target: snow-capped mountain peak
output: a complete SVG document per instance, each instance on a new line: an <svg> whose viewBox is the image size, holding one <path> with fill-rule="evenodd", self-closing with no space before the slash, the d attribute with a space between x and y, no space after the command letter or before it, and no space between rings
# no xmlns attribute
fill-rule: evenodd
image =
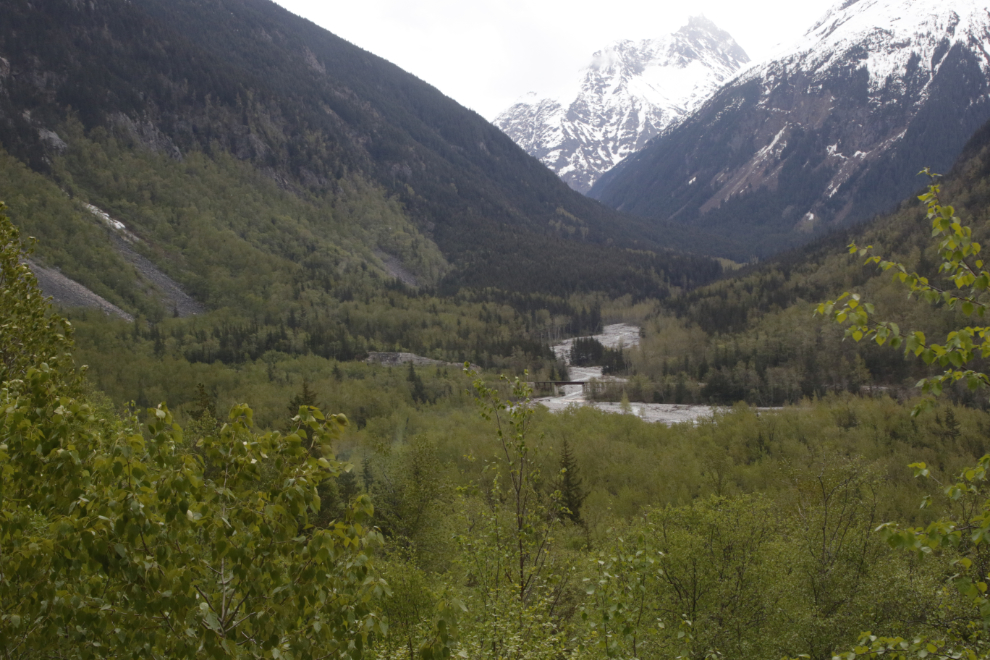
<svg viewBox="0 0 990 660"><path fill-rule="evenodd" d="M928 75L934 75L952 47L958 44L983 50L990 36L987 31L990 24L990 8L985 0L950 0L935 2L912 0L846 0L833 6L812 26L798 42L777 53L773 61L788 60L800 63L801 68L807 72L827 70L836 61L843 59L858 61L858 68L868 71L871 93L885 88L891 80L903 78L913 66L926 67ZM751 78L760 74L763 67L756 67L743 77ZM984 57L984 72L990 65L990 59Z"/></svg>
<svg viewBox="0 0 990 660"><path fill-rule="evenodd" d="M533 156L539 158L575 189L585 193L599 176L662 131L678 122L707 99L715 90L739 71L750 59L732 37L706 18L696 17L675 33L655 39L618 41L593 54L590 64L582 69L571 92L552 98L542 98L536 93L528 94L496 118L495 123Z"/></svg>
<svg viewBox="0 0 990 660"><path fill-rule="evenodd" d="M681 220L702 227L713 227L739 241L744 258L803 242L816 233L880 213L912 192L918 182L914 173L927 165L940 172L950 167L971 134L990 118L990 7L985 0L840 0L795 43L781 48L766 61L740 72L692 115L598 181L589 195L624 211L663 218L666 209L675 209Z"/></svg>

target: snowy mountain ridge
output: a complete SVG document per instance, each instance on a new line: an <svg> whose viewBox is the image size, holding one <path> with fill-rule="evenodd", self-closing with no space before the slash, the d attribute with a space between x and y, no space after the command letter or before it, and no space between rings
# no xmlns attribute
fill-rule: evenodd
<svg viewBox="0 0 990 660"><path fill-rule="evenodd" d="M914 66L920 66L931 78L935 75L954 45L974 47L983 54L982 69L990 73L990 58L985 47L990 41L990 8L985 0L942 0L935 2L912 0L845 0L831 7L800 40L770 57L766 64L754 66L741 73L733 84L772 74L772 68L784 64L801 67L805 72L822 75L837 61L845 59L858 61L858 67L869 72L869 91L875 94L902 80Z"/></svg>
<svg viewBox="0 0 990 660"><path fill-rule="evenodd" d="M912 108L916 112L929 98L933 82L955 46L966 48L977 55L977 63L986 78L990 71L990 11L985 0L946 0L934 3L923 0L844 0L831 7L798 42L766 64L750 67L728 84L739 85L758 79L764 87L761 103L768 102L775 87L788 80L787 69L799 69L808 79L808 97L813 96L815 85L821 86L834 77L837 67L868 74L867 91L870 109L883 112L885 106L910 105L900 130L891 130L881 139L875 139L876 131L861 132L855 139L837 140L827 147L827 157L837 168L825 192L829 199L857 172L898 144L906 136ZM765 163L787 146L787 135L804 124L797 121L785 124L774 137L773 142L756 154ZM799 221L797 229L807 231L823 215L813 207ZM751 176L736 179L725 191L727 197L740 192L743 184L752 186L755 180ZM987 102L986 94L973 102Z"/></svg>
<svg viewBox="0 0 990 660"><path fill-rule="evenodd" d="M589 194L616 209L668 221L673 213L684 223L712 230L741 244L737 259L766 254L807 241L817 233L887 210L919 186L915 173L924 166L946 172L971 134L990 117L990 10L985 0L840 0L796 43L777 51L776 55L737 74L691 115L598 180Z"/></svg>
<svg viewBox="0 0 990 660"><path fill-rule="evenodd" d="M675 33L660 38L640 41L621 40L593 54L591 63L581 71L571 90L554 98L540 98L534 93L529 94L497 117L493 122L529 153L543 162L573 188L585 193L598 177L665 129L678 123L749 62L749 58L730 35L705 18L697 17Z"/></svg>

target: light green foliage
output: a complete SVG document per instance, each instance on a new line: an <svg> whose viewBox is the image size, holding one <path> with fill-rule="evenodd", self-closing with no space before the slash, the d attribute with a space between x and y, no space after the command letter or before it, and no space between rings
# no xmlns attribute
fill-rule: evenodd
<svg viewBox="0 0 990 660"><path fill-rule="evenodd" d="M664 627L663 621L654 617L656 613L652 607L654 595L663 574L661 566L663 555L641 532L628 541L619 535L611 549L592 555L589 559L592 563L592 577L583 578L588 598L581 610L581 616L587 627L587 632L580 639L581 645L602 653L608 658L630 658L647 657L656 653L656 636Z"/></svg>
<svg viewBox="0 0 990 660"><path fill-rule="evenodd" d="M454 486L441 461L436 440L425 433L414 432L409 438L403 437L399 443L385 445L379 438L375 438L373 454L365 463L373 482L364 486L376 502L376 521L388 540L393 552L409 554L413 559L406 564L436 571L445 570L448 562L447 551L452 530L441 522L449 512L455 498Z"/></svg>
<svg viewBox="0 0 990 660"><path fill-rule="evenodd" d="M954 483L943 487L944 516L924 527L903 527L888 522L878 528L892 547L916 552L920 556L933 555L952 564L946 583L955 586L955 599L941 590L929 597L939 605L935 615L910 639L862 633L859 645L838 658L887 655L898 658L978 658L990 654L986 634L990 621L990 600L986 597L990 562L986 542L990 529L990 499L986 490L990 456L983 456L976 466L964 469ZM973 229L961 223L952 207L942 204L936 176L924 170L933 179L927 193L919 197L926 205L934 239L938 239L939 273L945 284L936 284L901 263L869 255L867 263L876 263L882 271L894 271L895 279L916 296L947 311L961 313L962 318L986 317L990 274L984 267L980 244L973 240ZM836 300L820 304L817 312L847 325L846 334L858 342L865 339L903 349L928 364L938 363L944 370L942 374L921 380L918 384L926 394L938 396L946 386L963 380L972 391L990 383L990 378L973 362L990 355L989 327L964 325L951 330L942 344L929 342L921 330L902 333L898 324L877 318L875 307L856 294L847 293ZM933 472L925 462L911 464L916 477L933 478ZM915 407L914 415L934 406L930 398ZM871 249L852 245L849 252L865 256ZM929 495L922 500L922 510L931 507L935 500Z"/></svg>
<svg viewBox="0 0 990 660"><path fill-rule="evenodd" d="M158 302L147 299L137 286L134 270L113 248L108 230L76 200L71 199L54 183L30 169L0 149L0 198L7 203L10 219L23 235L35 238L33 258L46 266L59 269L61 273L85 286L114 304L146 315L162 311Z"/></svg>
<svg viewBox="0 0 990 660"><path fill-rule="evenodd" d="M949 311L959 310L966 317L986 317L988 307L987 295L990 291L990 274L980 256L983 247L972 238L972 228L961 223L953 207L942 204L937 176L926 170L922 171L933 179L926 193L919 198L927 205L927 216L932 226L932 237L938 239L939 273L944 283L934 283L901 263L878 256L868 256L866 264L875 263L882 271L893 271L895 277L911 294L933 305L939 304ZM904 347L905 354L912 354L928 364L937 363L946 370L940 375L922 379L918 384L926 394L940 395L944 387L963 380L971 390L990 384L990 378L985 373L967 366L978 357L990 357L990 326L971 326L957 327L948 333L942 344L930 342L923 331L917 330L902 333L898 324L890 321L875 321L875 305L862 299L859 294L847 292L835 300L819 304L817 313L834 319L837 323L847 324L846 335L858 342L864 339L874 340L879 346L888 343L894 348ZM873 248L850 244L850 253L867 256Z"/></svg>
<svg viewBox="0 0 990 660"><path fill-rule="evenodd" d="M954 482L942 486L943 508L950 514L923 527L904 527L889 523L881 525L879 529L891 547L916 553L919 557L942 558L950 563L946 584L952 592L943 591L932 631L909 639L879 637L864 632L858 647L840 656L844 659L867 655L872 657L885 652L900 658L950 657L955 658L986 657L990 652L986 631L990 625L990 602L987 585L990 573L990 547L987 542L990 531L990 491L988 487L989 455L983 457L977 464L962 471ZM910 465L917 478L935 479L930 468L923 462ZM924 509L938 504L929 495L921 502Z"/></svg>
<svg viewBox="0 0 990 660"><path fill-rule="evenodd" d="M559 491L545 492L541 468L536 455L540 447L528 436L531 418L534 412L529 400L531 389L517 378L511 383L512 401L504 400L496 387L489 387L477 376L473 383L482 418L494 424L496 441L494 455L485 467L492 481L485 495L494 525L501 525L500 517L506 516L513 521L504 537L496 532L496 539L505 538L506 544L498 550L507 558L504 568L498 565L494 570L495 590L499 590L503 573L511 576L511 587L520 601L525 602L532 592L539 589L543 571L553 543L553 533L561 514L561 495Z"/></svg>
<svg viewBox="0 0 990 660"><path fill-rule="evenodd" d="M72 360L70 352L72 344L72 329L70 324L50 311L49 306L43 298L32 273L22 259L23 253L18 231L6 217L4 204L0 202L0 311L0 382L23 378L30 368L43 364L61 376L63 386L78 386L78 380L72 372Z"/></svg>
<svg viewBox="0 0 990 660"><path fill-rule="evenodd" d="M395 256L428 284L436 283L447 267L436 246L416 230L399 204L355 174L337 182L332 192L321 194L281 190L276 182L228 154L189 152L181 162L147 150L124 136L97 129L87 134L79 123L69 120L61 129L71 148L55 163L56 177L74 194L85 198L128 225L151 245L149 255L177 280L187 285L192 295L212 307L235 305L244 310L247 295L252 306L274 301L298 282L340 277L335 271L380 265L375 249Z"/></svg>
<svg viewBox="0 0 990 660"><path fill-rule="evenodd" d="M936 660L975 660L986 657L985 653L972 649L955 647L942 640L934 640L923 637L910 638L877 636L868 632L861 635L857 645L850 651L839 653L834 656L832 660L855 660L859 658L888 658L895 660L931 659Z"/></svg>
<svg viewBox="0 0 990 660"><path fill-rule="evenodd" d="M659 565L661 572L654 607L655 617L670 625L652 642L672 656L684 643L673 624L682 617L692 622L691 656L716 650L730 657L768 652L767 639L775 607L776 589L767 581L771 554L767 548L781 531L780 516L764 499L743 497L735 500L713 499L682 507L668 507L651 511L647 516L650 545L663 553Z"/></svg>
<svg viewBox="0 0 990 660"><path fill-rule="evenodd" d="M566 636L560 625L558 608L568 569L554 545L563 514L560 493L543 480L539 449L542 442L532 438L531 424L534 412L529 402L530 389L518 379L489 386L476 375L473 386L482 418L494 426L494 442L478 451L484 465L477 495L465 490L461 506L467 527L459 536L458 569L468 586L464 591L468 614L462 624L460 649L472 658L546 658L562 652ZM512 399L507 401L498 385L510 385Z"/></svg>
<svg viewBox="0 0 990 660"><path fill-rule="evenodd" d="M146 438L124 426L112 433L102 429L86 404L52 396L45 372L32 371L24 387L15 382L4 392L2 417L4 498L4 575L16 577L5 582L3 635L8 647L55 654L71 651L81 657L314 657L361 657L369 636L382 626L371 608L386 587L370 570L370 557L381 538L366 526L373 509L367 499L359 500L346 518L323 529L306 529L308 519L320 509L315 485L339 469L334 462L312 456L310 448L328 443L335 422L310 409L297 428L290 436L252 434L248 407L235 408L219 435L202 439L195 448L183 447L181 432L164 408L151 411Z"/></svg>
<svg viewBox="0 0 990 660"><path fill-rule="evenodd" d="M420 648L420 657L424 660L444 660L451 657L455 645L457 641L457 619L466 609L462 602L455 598L450 598L448 594L442 592L437 598L435 609L435 615L427 630L426 638ZM468 657L464 650L457 653L458 657Z"/></svg>
<svg viewBox="0 0 990 660"><path fill-rule="evenodd" d="M789 613L789 621L778 641L777 654L799 650L817 658L827 658L867 625L889 633L903 633L911 630L906 621L922 621L932 616L935 606L926 594L938 588L941 564L918 565L910 557L893 555L875 531L879 518L880 502L886 490L881 475L868 465L836 455L824 455L815 472L805 475L795 495L785 533L792 541L783 545L783 562L775 565L787 567L786 588L776 590L778 606Z"/></svg>
<svg viewBox="0 0 990 660"><path fill-rule="evenodd" d="M584 626L578 637L596 657L638 658L651 657L689 657L764 658L799 652L824 660L866 621L888 632L902 632L902 621L925 619L933 609L916 594L937 584L929 573L916 570L909 557L895 555L877 535L860 499L865 477L862 465L830 459L792 473L793 488L776 499L764 496L712 497L684 506L655 507L625 529L612 529L603 549L591 557L592 570L585 580L588 596L581 610Z"/></svg>
<svg viewBox="0 0 990 660"><path fill-rule="evenodd" d="M334 450L365 470L350 482L325 471L319 512L315 498L305 520L334 526L359 522L342 494L351 489L374 499L384 547L374 561L393 588L375 599L376 582L366 587L391 622L373 632L379 658L466 656L480 658L731 657L745 660L801 653L825 660L865 629L892 639L917 633L903 621L925 621L925 635L973 610L956 590L939 589L946 564L940 560L917 563L911 553L896 552L872 532L879 520L899 519L923 527L944 514L936 506L918 511L916 501L938 490L901 472L905 455L926 461L934 475L958 471L982 454L990 419L981 411L944 405L911 419L908 409L887 398L832 396L774 413L737 406L699 424L668 427L582 408L555 415L525 405L526 389L482 379L477 383L487 422L474 413L466 379L446 367L388 368L305 353L315 325L293 327L291 320L324 313L319 292L302 290L293 316L247 319L222 311L212 318L165 319L151 327L90 319L76 325L87 343L84 361L99 358L93 370L117 400L175 400L176 419L193 418L181 439L170 429L177 455L202 466L203 483L217 480L204 449L230 440L202 410L229 409L240 401L256 402L255 426L292 435L300 425L286 420L286 403L308 385L310 401L342 411L352 422L334 439ZM474 345L497 326L500 342L517 331L538 331L540 319L464 296L447 299L387 292L364 298L372 289L355 288L356 298L336 306L326 322L381 329L381 337L422 337L439 351ZM245 349L234 362L189 362L184 351L236 346L250 321L282 333L299 351ZM755 345L770 354L780 333L801 333L800 341L826 351L841 345L839 329L827 336L795 329L804 309L776 317L778 335L730 339L741 354ZM581 526L567 519L559 471L563 443L582 482ZM690 356L692 368L711 353L690 351L698 331L680 321L670 323L669 351ZM89 406L101 438L132 437L135 422L116 422L108 409ZM280 473L258 458L257 491L272 493ZM220 526L201 522L202 553L213 556ZM235 438L266 438L242 417L227 423ZM328 459L306 429L299 461ZM648 322L644 346L663 344L660 318ZM360 523L368 541L363 552L369 558L379 538ZM223 580L215 571L206 593L223 593ZM521 373L530 360L514 354L511 368ZM198 635L215 634L200 614ZM226 504L217 492L207 498L215 510ZM256 502L245 485L237 501ZM756 362L739 367L740 374L761 369Z"/></svg>
<svg viewBox="0 0 990 660"><path fill-rule="evenodd" d="M527 318L503 307L501 321L486 322L481 318L488 313L484 305L368 289L369 298L316 304L307 299L314 291L302 291L300 302L290 302L286 313L248 317L226 310L186 319L167 318L150 326L141 319L136 325L106 318L98 312L78 312L71 315L78 339L77 362L89 365L89 374L95 385L121 404L133 400L145 407L165 399L178 411L193 400L199 382L217 391L224 406L250 399L262 428L273 425L273 415L283 418L287 397L281 389L300 389L303 376L361 406L371 408L384 396L381 390L388 369L349 362L375 350L406 350L432 358L462 362L466 355L474 361L514 372L549 362L540 344L527 340ZM453 400L466 402L458 366L415 370L423 385L418 405L428 405ZM499 347L510 346L513 332L532 351L512 350L508 356L496 353ZM333 366L347 361L348 380L331 382ZM412 389L400 399L412 402ZM293 327L293 320L305 320L305 325ZM357 390L355 379L364 381Z"/></svg>
<svg viewBox="0 0 990 660"><path fill-rule="evenodd" d="M324 417L316 408L302 407L287 434L255 432L249 407L235 405L225 426L206 431L191 445L164 406L150 410L143 430L134 419L118 420L75 396L69 358L42 363L53 347L66 352L72 345L48 311L31 280L17 267L17 249L4 249L2 270L12 290L24 294L23 305L4 306L3 327L18 337L24 327L39 329L38 348L20 352L0 386L0 623L0 646L7 657L141 658L267 658L362 657L372 636L386 632L375 606L388 587L374 574L372 555L383 539L368 523L374 509L366 495L358 498L344 516L319 529L308 523L321 510L317 487L345 467L330 454L330 445L347 421L341 416ZM5 219L0 218L9 248L17 243Z"/></svg>
<svg viewBox="0 0 990 660"><path fill-rule="evenodd" d="M389 586L389 593L382 603L382 610L388 621L388 633L377 651L378 658L405 658L412 660L417 657L421 639L426 636L429 622L427 614L435 609L436 605L434 596L431 592L427 574L413 563L398 557L381 562L381 574Z"/></svg>

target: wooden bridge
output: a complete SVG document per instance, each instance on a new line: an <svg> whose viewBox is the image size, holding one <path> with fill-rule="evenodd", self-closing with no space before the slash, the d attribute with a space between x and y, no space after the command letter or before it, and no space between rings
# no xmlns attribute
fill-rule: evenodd
<svg viewBox="0 0 990 660"><path fill-rule="evenodd" d="M582 386L582 391L586 391L589 383L585 381L537 381L528 383L536 395L560 396L559 388L563 386L574 385L578 385Z"/></svg>

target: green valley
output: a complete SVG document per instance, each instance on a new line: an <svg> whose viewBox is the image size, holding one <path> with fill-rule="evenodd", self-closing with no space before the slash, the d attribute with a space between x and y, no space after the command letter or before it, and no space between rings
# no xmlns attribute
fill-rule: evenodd
<svg viewBox="0 0 990 660"><path fill-rule="evenodd" d="M7 658L563 659L978 658L990 657L988 391L981 386L990 368L978 324L990 285L979 251L990 230L990 123L973 135L934 198L909 197L892 213L755 263L719 261L733 247L694 228L646 221L612 211L574 192L482 118L401 70L265 0L11 0L0 19L0 468L0 656ZM620 415L585 406L542 407L533 399L566 388L586 388L587 403L609 403ZM693 422L649 423L634 413L647 405L691 406ZM37 282L69 284L104 306L47 298ZM848 251L851 242L905 265L903 280ZM915 384L951 371L939 398L925 399ZM593 337L618 324L636 342L603 344ZM892 322L904 331L904 346L886 341Z"/></svg>

